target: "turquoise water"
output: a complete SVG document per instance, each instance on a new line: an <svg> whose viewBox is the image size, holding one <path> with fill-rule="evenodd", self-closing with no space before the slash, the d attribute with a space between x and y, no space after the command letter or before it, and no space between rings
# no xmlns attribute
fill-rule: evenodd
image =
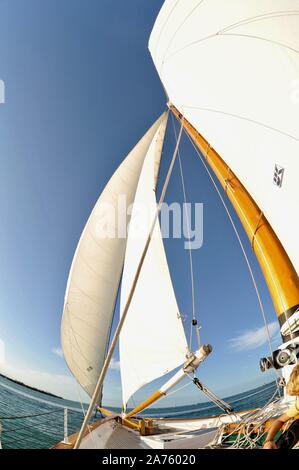
<svg viewBox="0 0 299 470"><path fill-rule="evenodd" d="M68 408L68 430L69 434L77 432L82 422L83 412L79 403L53 397L27 388L0 377L0 421L2 429L1 436L2 447L10 449L25 448L49 448L63 439L64 431L64 408ZM236 411L240 411L262 406L275 394L276 384L272 383L225 399ZM171 408L153 408L141 416L163 417L202 417L220 414L220 410L211 403L200 403L194 405Z"/></svg>

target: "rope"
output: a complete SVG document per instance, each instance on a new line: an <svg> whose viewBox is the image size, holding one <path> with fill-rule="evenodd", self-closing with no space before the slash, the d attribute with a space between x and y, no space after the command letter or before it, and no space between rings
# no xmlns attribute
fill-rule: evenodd
<svg viewBox="0 0 299 470"><path fill-rule="evenodd" d="M192 145L199 157L210 178L217 193L223 205L236 236L240 246L249 271L256 294L260 308L261 313L264 321L267 337L269 349L272 356L273 356L273 352L271 336L269 330L268 324L263 304L261 297L255 278L251 265L243 244L237 228L234 222L229 210L211 173L204 160L202 155L197 148L188 133L185 131ZM278 372L275 368L274 370L277 376L276 381L277 385L277 389L280 393L278 381L281 378Z"/></svg>
<svg viewBox="0 0 299 470"><path fill-rule="evenodd" d="M187 209L187 199L186 192L185 183L182 165L180 150L178 150L178 159L179 163L183 194L185 206L185 215L187 223L187 230L189 243L188 246L189 257L190 271L191 285L192 307L192 318L194 322L194 326L197 326L197 320L195 304L195 296L194 277L193 262L191 246L190 245L191 233L189 217ZM190 332L189 349L192 350L193 323L191 323ZM172 116L172 121L174 133L176 141L178 143L178 139L173 115ZM200 339L198 327L196 329L198 337L198 347L200 347Z"/></svg>
<svg viewBox="0 0 299 470"><path fill-rule="evenodd" d="M207 396L208 396L211 401L215 405L219 408L226 412L226 414L230 414L233 411L231 406L223 400L222 399L218 397L201 382L199 380L194 373L194 379L191 378L190 374L188 374L188 376L192 381L200 390L203 393Z"/></svg>
<svg viewBox="0 0 299 470"><path fill-rule="evenodd" d="M188 387L192 384L192 380L191 382L189 382L186 384L182 386L177 389L176 389L171 392L167 393L167 396L170 396Z"/></svg>
<svg viewBox="0 0 299 470"><path fill-rule="evenodd" d="M277 389L275 392L263 407L247 414L239 421L239 425L230 433L223 436L223 432L226 425L222 425L219 429L212 443L209 447L217 446L217 442L224 436L224 444L232 435L238 434L236 442L228 447L233 448L242 448L247 447L252 448L256 448L257 443L266 433L262 429L266 421L267 421L277 415L277 404L281 402L281 398L275 401L273 401L277 393ZM254 438L251 437L253 426L258 435ZM271 405L272 409L268 410L266 409ZM239 418L235 413L235 417Z"/></svg>
<svg viewBox="0 0 299 470"><path fill-rule="evenodd" d="M81 406L81 410L84 418L85 420L86 412L84 408L82 399L80 387L77 381L76 382L77 394L78 394L80 406ZM94 436L89 426L87 426L88 431L91 438L92 442L94 446L94 448L96 448L96 444Z"/></svg>

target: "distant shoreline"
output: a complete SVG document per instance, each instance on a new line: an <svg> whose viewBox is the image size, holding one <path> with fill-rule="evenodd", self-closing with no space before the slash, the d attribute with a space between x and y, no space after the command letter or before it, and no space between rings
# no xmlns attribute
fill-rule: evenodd
<svg viewBox="0 0 299 470"><path fill-rule="evenodd" d="M0 373L0 377L2 377L14 383L22 386L28 389L39 392L39 393L50 396L55 398L62 399L63 399L62 397L55 395L49 392L44 391L28 385L24 383L6 376L5 375Z"/></svg>

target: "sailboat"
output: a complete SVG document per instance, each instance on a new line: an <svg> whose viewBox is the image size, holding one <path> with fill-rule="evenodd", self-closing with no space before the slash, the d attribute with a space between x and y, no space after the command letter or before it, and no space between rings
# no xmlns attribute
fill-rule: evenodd
<svg viewBox="0 0 299 470"><path fill-rule="evenodd" d="M299 141L298 75L299 71L299 0L228 0L224 2L220 0L166 0L157 18L149 40L149 50L166 93L168 110L152 125L114 173L97 202L88 220L75 253L68 280L61 327L62 347L67 364L75 378L92 399L81 428L67 443L58 443L56 448L156 448L259 447L274 418L286 410L292 398L287 395L285 385L294 366L298 362L299 334L299 253L296 223L299 201L297 185ZM201 382L195 373L212 352L212 346L199 343L197 350L190 350L173 286L162 239L159 214L179 149L180 140L184 131L210 174L223 188L249 239L268 287L279 322L282 345L268 357L260 359L260 368L265 372L271 367L280 373L283 396L259 409L236 413ZM187 376L220 407L219 416L189 419L143 418L139 414L171 391ZM103 407L102 400L103 384L117 344L119 344L123 413L115 414ZM162 150L169 114L175 116L180 129L172 159L158 201L156 194ZM127 409L128 401L138 389L167 374L171 376L160 388L132 410ZM140 234L136 237L140 205L147 208L150 215ZM119 321L111 339L111 331L118 293L120 297ZM124 222L119 201L123 197L132 210ZM97 421L89 423L96 407L104 416Z"/></svg>

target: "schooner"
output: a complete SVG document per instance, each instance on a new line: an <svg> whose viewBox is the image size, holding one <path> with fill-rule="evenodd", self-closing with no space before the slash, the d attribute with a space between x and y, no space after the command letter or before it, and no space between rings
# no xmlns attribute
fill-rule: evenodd
<svg viewBox="0 0 299 470"><path fill-rule="evenodd" d="M237 447L246 441L251 447L260 445L274 417L284 412L292 398L287 396L284 386L298 358L299 332L299 255L296 219L299 203L298 187L299 121L299 0L294 0L187 0L165 0L149 39L149 49L167 96L169 110L157 120L125 159L108 182L88 220L78 245L71 268L66 291L61 331L64 356L73 375L92 399L80 432L71 438L71 447L61 443L55 447L94 448L195 448L231 446ZM282 342L278 350L260 362L262 372L272 368L281 372L283 397L261 409L236 414L193 375L212 350L210 345L199 345L197 352L189 349L164 250L159 220L159 213L179 149L180 139L184 131L203 162L222 186L246 232L267 284L279 322ZM191 419L141 419L139 413L165 396L186 376L193 377L195 384L217 403L222 410L217 417ZM115 348L119 342L123 411L119 416L113 414L101 406L103 383ZM177 119L180 129L174 154L158 201L156 190L163 144L169 112ZM162 387L131 411L126 410L128 401L140 387L179 368ZM123 196L132 208L127 236L118 237L123 231L118 200ZM134 236L134 227L140 204L149 209L150 217L141 236ZM118 292L120 292L120 311L119 322L111 341L109 341ZM106 417L89 426L91 415L96 405ZM116 236L103 237L98 227L104 216L107 223L106 230ZM117 217L109 218L109 209Z"/></svg>

